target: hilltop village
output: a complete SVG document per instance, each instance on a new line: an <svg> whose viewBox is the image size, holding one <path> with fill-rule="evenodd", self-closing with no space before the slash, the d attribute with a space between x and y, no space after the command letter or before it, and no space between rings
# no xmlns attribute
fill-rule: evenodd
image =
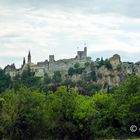
<svg viewBox="0 0 140 140"><path fill-rule="evenodd" d="M49 60L46 60L42 62L38 62L35 65L32 61L31 53L30 50L28 54L27 63L24 56L23 60L23 64L22 64L20 69L16 69L15 65L14 64L10 65L7 65L4 69L5 73L9 74L11 76L12 80L17 74L20 75L22 74L24 70L26 70L29 66L31 70L34 74L34 76L39 77L43 79L47 73L48 77L52 77L55 72L58 71L60 72L62 77L62 81L69 80L75 81L76 82L81 81L92 82L93 84L97 84L101 85L103 90L104 89L108 87L106 86L112 87L117 86L123 81L130 75L140 75L140 62L135 63L127 62L121 62L121 57L117 54L113 55L111 58L103 60L103 58L99 59L98 57L94 62L90 57L87 56L87 47L85 47L83 51L77 51L77 54L75 58L68 59L56 60L54 55L49 55Z"/></svg>
<svg viewBox="0 0 140 140"><path fill-rule="evenodd" d="M29 51L27 60L27 64L24 56L23 60L23 64L22 64L20 69L16 69L15 64L9 65L7 65L4 69L6 73L10 74L11 78L12 77L16 76L16 74L22 74L22 73L27 67L28 65L33 73L34 72L36 77L44 77L45 73L46 73L51 76L52 76L52 74L56 71L61 71L61 73L66 74L69 68L74 66L77 62L81 67L84 67L84 64L87 62L91 63L92 62L90 57L87 57L87 46L86 48L85 46L84 51L77 51L77 56L74 58L68 59L64 59L55 61L55 56L53 55L49 55L49 60L45 60L44 62L37 62L37 64L34 64L31 60L31 52Z"/></svg>

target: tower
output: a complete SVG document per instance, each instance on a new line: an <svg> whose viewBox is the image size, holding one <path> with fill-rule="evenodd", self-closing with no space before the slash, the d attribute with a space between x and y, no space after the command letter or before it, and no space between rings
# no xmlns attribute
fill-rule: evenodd
<svg viewBox="0 0 140 140"><path fill-rule="evenodd" d="M85 45L84 49L85 57L87 57L87 47L85 42L84 47Z"/></svg>
<svg viewBox="0 0 140 140"><path fill-rule="evenodd" d="M55 61L54 55L49 55L49 62L52 63Z"/></svg>
<svg viewBox="0 0 140 140"><path fill-rule="evenodd" d="M77 51L77 59L84 59L87 58L87 47L86 46L84 47L84 51ZM85 44L86 45L86 44Z"/></svg>
<svg viewBox="0 0 140 140"><path fill-rule="evenodd" d="M26 62L25 57L23 59L23 66L24 66Z"/></svg>
<svg viewBox="0 0 140 140"><path fill-rule="evenodd" d="M32 63L31 62L31 54L29 50L28 57L28 64Z"/></svg>

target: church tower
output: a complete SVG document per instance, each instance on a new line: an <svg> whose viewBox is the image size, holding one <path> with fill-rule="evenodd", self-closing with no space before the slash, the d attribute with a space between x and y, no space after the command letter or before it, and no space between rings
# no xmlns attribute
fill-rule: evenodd
<svg viewBox="0 0 140 140"><path fill-rule="evenodd" d="M23 66L24 66L26 62L25 57L23 59Z"/></svg>
<svg viewBox="0 0 140 140"><path fill-rule="evenodd" d="M23 65L22 63L21 68L23 68L25 66L26 62L25 57L23 57Z"/></svg>
<svg viewBox="0 0 140 140"><path fill-rule="evenodd" d="M28 64L32 63L31 62L31 54L29 50L28 57Z"/></svg>

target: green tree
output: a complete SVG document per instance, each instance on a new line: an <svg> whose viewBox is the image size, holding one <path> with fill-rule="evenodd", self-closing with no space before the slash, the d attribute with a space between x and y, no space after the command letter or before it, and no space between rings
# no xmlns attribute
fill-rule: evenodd
<svg viewBox="0 0 140 140"><path fill-rule="evenodd" d="M9 75L8 74L4 74L6 73L1 69L0 70L0 93L4 92L7 88L8 89L11 83L11 79Z"/></svg>
<svg viewBox="0 0 140 140"><path fill-rule="evenodd" d="M74 69L75 74L82 74L82 73L85 68L78 68Z"/></svg>
<svg viewBox="0 0 140 140"><path fill-rule="evenodd" d="M96 81L97 79L96 72L94 71L93 70L90 74L90 75L92 81Z"/></svg>
<svg viewBox="0 0 140 140"><path fill-rule="evenodd" d="M67 90L65 87L59 87L55 93L48 95L46 100L47 104L47 124L48 125L47 134L48 134L50 139L77 139L77 134L76 136L77 130L75 123L74 125L73 118L73 113L75 109L75 98L77 95L77 93L72 89Z"/></svg>
<svg viewBox="0 0 140 140"><path fill-rule="evenodd" d="M89 67L90 65L89 61L88 63L87 61L84 65L86 66L84 67Z"/></svg>
<svg viewBox="0 0 140 140"><path fill-rule="evenodd" d="M134 124L135 125L139 124L140 120L139 118L140 118L139 114L140 114L139 102L140 96L140 78L136 76L130 76L127 80L123 82L120 86L116 88L113 94L114 94L114 98L116 99L117 107L118 105L117 117L121 125L120 130L120 135L127 136L133 136L130 130L127 129L131 127L130 126ZM139 133L135 133L135 136L139 136Z"/></svg>
<svg viewBox="0 0 140 140"><path fill-rule="evenodd" d="M47 94L48 94L49 90L49 88L47 84L43 83L39 86L39 91L44 93Z"/></svg>
<svg viewBox="0 0 140 140"><path fill-rule="evenodd" d="M80 64L78 62L74 65L74 69L75 67L76 69L80 67Z"/></svg>
<svg viewBox="0 0 140 140"><path fill-rule="evenodd" d="M94 96L93 97L93 107L96 111L96 113L91 123L91 128L92 138L93 136L100 139L101 138L108 138L110 139L116 137L117 133L119 130L120 126L119 121L116 117L117 110L117 106L115 100L112 95L110 95L103 93L98 93Z"/></svg>
<svg viewBox="0 0 140 140"><path fill-rule="evenodd" d="M17 89L16 92L12 89L7 90L0 94L0 139L5 139L10 140L15 139L19 140L42 139L58 139L56 140L70 139L74 140L78 139L118 139L139 138L139 132L133 133L129 130L131 125L133 124L138 126L140 123L140 77L135 76L131 76L124 82L119 86L115 88L113 92L105 93L99 93L99 87L91 82L78 81L76 85L77 89L70 88L71 82L73 81L65 81L63 86L57 88L56 92L49 91L46 83L41 83L37 88L38 90L32 88L30 84L29 89L22 84L22 88ZM79 93L75 90L79 90ZM80 94L82 90L82 96ZM29 77L31 76L29 73ZM20 79L20 77L16 80Z"/></svg>
<svg viewBox="0 0 140 140"><path fill-rule="evenodd" d="M26 69L22 72L21 76L21 80L22 84L26 85L28 87L32 88L36 88L36 90L38 86L39 87L41 83L41 79L39 77L35 77L34 73L35 75L35 73L31 71L29 64Z"/></svg>
<svg viewBox="0 0 140 140"><path fill-rule="evenodd" d="M15 77L13 77L12 81L11 88L16 92L23 86L21 80L21 76L18 74L17 73Z"/></svg>
<svg viewBox="0 0 140 140"><path fill-rule="evenodd" d="M71 66L68 70L68 75L72 76L74 74L74 70Z"/></svg>
<svg viewBox="0 0 140 140"><path fill-rule="evenodd" d="M67 79L61 84L64 85L67 87L70 86L71 87L75 87L76 83L77 82L75 82L70 79Z"/></svg>
<svg viewBox="0 0 140 140"><path fill-rule="evenodd" d="M51 82L51 79L47 73L45 73L44 80L45 83L48 84Z"/></svg>
<svg viewBox="0 0 140 140"><path fill-rule="evenodd" d="M107 58L104 62L105 67L108 69L112 69L112 66L109 60Z"/></svg>
<svg viewBox="0 0 140 140"><path fill-rule="evenodd" d="M62 80L60 71L55 71L53 77L54 78L52 78L55 83L60 83Z"/></svg>
<svg viewBox="0 0 140 140"><path fill-rule="evenodd" d="M89 139L91 138L92 140L91 135L90 129L91 127L91 123L93 118L96 114L96 110L92 107L93 102L92 104L92 99L90 97L86 96L78 95L75 100L76 101L76 105L74 106L76 106L73 117L74 117L74 121L76 122L76 125L78 129L78 134L79 139Z"/></svg>
<svg viewBox="0 0 140 140"><path fill-rule="evenodd" d="M93 72L95 69L95 63L93 62L91 62L90 67Z"/></svg>
<svg viewBox="0 0 140 140"><path fill-rule="evenodd" d="M123 99L127 97L127 98L131 97L131 96L136 94L140 89L140 77L136 76L129 76L131 77L127 77L129 78L121 84L114 92L114 95L115 93L118 97L118 93L122 98L120 99Z"/></svg>
<svg viewBox="0 0 140 140"><path fill-rule="evenodd" d="M18 139L22 140L29 139L39 139L45 137L46 133L45 131L46 119L45 111L47 110L46 106L45 95L41 94L42 93L33 92L30 90L26 88L22 88L16 94L11 91L11 92L4 93L2 97L3 99L2 110L0 113L0 119L2 131L2 139Z"/></svg>
<svg viewBox="0 0 140 140"><path fill-rule="evenodd" d="M83 88L85 88L85 92L89 93L87 94L89 95L91 95L89 96L93 95L101 90L101 85L97 84L89 83Z"/></svg>
<svg viewBox="0 0 140 140"><path fill-rule="evenodd" d="M104 65L104 61L102 56L100 61L100 63L99 61L100 66Z"/></svg>
<svg viewBox="0 0 140 140"><path fill-rule="evenodd" d="M97 58L96 60L97 64L100 60L100 58Z"/></svg>

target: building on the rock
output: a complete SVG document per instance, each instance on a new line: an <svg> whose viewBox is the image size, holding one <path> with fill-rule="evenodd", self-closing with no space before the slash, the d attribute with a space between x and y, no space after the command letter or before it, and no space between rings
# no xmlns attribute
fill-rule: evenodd
<svg viewBox="0 0 140 140"><path fill-rule="evenodd" d="M58 60L55 60L55 56L53 55L49 55L49 60L50 61L46 60L43 62L37 62L37 64L32 63L31 58L31 52L29 51L27 60L28 58L27 64L25 58L23 59L23 63L21 67L21 73L27 68L26 65L29 65L32 72L35 72L35 76L40 77L44 77L45 73L48 73L49 75L53 75L54 71L61 71L63 73L67 73L67 72L69 68L69 67L73 67L77 62L79 63L81 67L84 67L84 64L87 62L91 62L91 58L89 57L87 57L87 46L86 48L85 46L84 51L79 51L77 52L77 56L74 58Z"/></svg>
<svg viewBox="0 0 140 140"><path fill-rule="evenodd" d="M51 63L55 62L55 58L54 57L56 56L52 55L49 55L49 63Z"/></svg>
<svg viewBox="0 0 140 140"><path fill-rule="evenodd" d="M87 58L87 46L86 48L85 46L84 51L77 51L77 55L76 58L79 59L83 59Z"/></svg>
<svg viewBox="0 0 140 140"><path fill-rule="evenodd" d="M80 67L84 67L86 62L92 62L91 57L88 57L87 54L87 46L86 48L85 46L84 51L77 51L77 54L75 58L66 59L56 60L55 59L55 55L49 55L49 61L47 60L41 62L37 62L37 64L35 64L32 62L32 58L30 50L27 57L27 63L25 57L23 58L23 62L20 69L19 67L18 71L13 64L11 65L6 66L5 69L6 73L9 73L11 77L13 77L17 74L22 74L24 70L28 68L28 66L30 67L31 71L35 73L35 76L40 77L44 77L44 76L46 73L51 76L53 75L55 71L59 71L64 74L67 74L68 70L70 67L74 67L75 64L78 63L80 64Z"/></svg>
<svg viewBox="0 0 140 140"><path fill-rule="evenodd" d="M31 54L29 50L28 57L28 64L31 64Z"/></svg>
<svg viewBox="0 0 140 140"><path fill-rule="evenodd" d="M10 75L12 78L16 76L16 70L17 72L15 65L16 64L10 64L12 65L7 65L4 69L5 73Z"/></svg>

